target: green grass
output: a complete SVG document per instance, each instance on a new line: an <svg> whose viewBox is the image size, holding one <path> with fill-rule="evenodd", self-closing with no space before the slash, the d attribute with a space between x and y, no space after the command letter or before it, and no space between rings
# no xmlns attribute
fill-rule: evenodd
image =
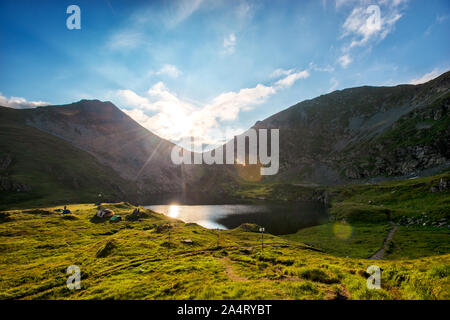
<svg viewBox="0 0 450 320"><path fill-rule="evenodd" d="M450 255L431 256L414 260L376 261L363 259L335 257L327 253L316 252L309 245L266 234L264 251L261 251L259 233L244 231L250 228L221 231L219 248L216 232L194 224L187 224L144 209L149 216L138 221L105 222L95 223L90 221L98 208L91 204L69 205L73 215L69 218L53 212L54 207L35 210L10 210L10 220L0 223L0 298L5 299L343 299L449 299L449 275ZM366 286L366 268L375 263L383 269L381 290L369 290ZM82 274L81 290L70 290L66 288L67 268L70 264L80 266ZM126 203L105 205L124 217L135 208ZM172 224L169 243L169 229L157 227ZM183 244L183 239L191 239L194 244Z"/></svg>
<svg viewBox="0 0 450 320"><path fill-rule="evenodd" d="M438 255L450 252L450 232L449 228L440 228L428 227L412 226L408 227L404 226L400 226L394 235L392 249L386 256L387 259L409 259L423 257L425 256Z"/></svg>
<svg viewBox="0 0 450 320"><path fill-rule="evenodd" d="M389 246L384 258L389 259L409 259L450 253L449 241L450 203L450 191L432 192L431 188L438 185L441 178L450 181L450 173L446 172L436 176L416 179L397 181L388 181L370 185L351 185L332 187L315 187L297 186L285 184L246 185L234 192L245 198L254 199L261 197L269 199L287 200L306 199L328 192L331 199L329 212L331 221L326 224L309 228L303 229L294 234L282 236L289 240L307 243L335 256L361 258L368 258L376 252L382 246L388 230L392 228L388 222L392 221L400 226ZM443 226L438 226L442 218L448 222Z"/></svg>
<svg viewBox="0 0 450 320"><path fill-rule="evenodd" d="M382 246L388 231L391 227L389 224L352 224L348 223L344 224L338 222L334 223L329 223L300 230L297 233L283 236L283 238L295 241L303 242L320 249L335 256L357 258L368 258L372 255Z"/></svg>
<svg viewBox="0 0 450 320"><path fill-rule="evenodd" d="M360 185L336 187L328 189L334 194L334 199L332 204L331 213L339 219L343 218L369 222L369 219L376 222L391 220L398 222L404 217L416 217L425 214L429 223L444 218L450 218L450 190L439 192L432 192L430 187L439 185L440 178L450 181L450 171L442 174L435 176L417 179L397 181L388 181L370 185Z"/></svg>

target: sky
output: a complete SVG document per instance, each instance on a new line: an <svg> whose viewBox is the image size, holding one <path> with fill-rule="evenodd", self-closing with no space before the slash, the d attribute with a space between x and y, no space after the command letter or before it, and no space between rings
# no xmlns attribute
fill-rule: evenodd
<svg viewBox="0 0 450 320"><path fill-rule="evenodd" d="M450 69L450 1L392 0L314 0L308 1L214 0L121 1L117 0L63 1L8 1L0 0L0 105L16 108L30 108L38 106L66 104L85 99L97 99L112 102L140 124L161 137L180 143L182 137L193 136L203 143L214 146L251 127L254 123L301 101L337 90L362 85L389 86L406 83L415 84L425 82ZM71 4L80 7L80 29L69 29L66 24L74 12L66 10Z"/></svg>

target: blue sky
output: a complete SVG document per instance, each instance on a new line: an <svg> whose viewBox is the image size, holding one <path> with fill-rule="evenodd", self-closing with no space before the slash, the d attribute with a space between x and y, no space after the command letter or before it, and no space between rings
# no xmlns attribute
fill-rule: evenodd
<svg viewBox="0 0 450 320"><path fill-rule="evenodd" d="M256 122L301 101L339 89L363 85L390 85L425 82L450 69L450 1L388 0L241 1L225 0L121 1L111 0L71 1L0 1L0 104L18 108L49 104L64 104L85 99L110 100L148 129L165 138L177 141L184 136L196 135L206 143L214 143L245 130ZM81 10L81 30L70 30L66 28L67 6L77 4ZM375 20L374 11L367 8L375 5L379 10L379 19Z"/></svg>

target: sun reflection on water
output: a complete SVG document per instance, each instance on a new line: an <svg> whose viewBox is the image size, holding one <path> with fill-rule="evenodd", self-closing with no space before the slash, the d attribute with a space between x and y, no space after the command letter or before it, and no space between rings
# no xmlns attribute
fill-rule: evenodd
<svg viewBox="0 0 450 320"><path fill-rule="evenodd" d="M168 212L168 216L173 218L177 218L179 215L179 206L177 205L170 205Z"/></svg>

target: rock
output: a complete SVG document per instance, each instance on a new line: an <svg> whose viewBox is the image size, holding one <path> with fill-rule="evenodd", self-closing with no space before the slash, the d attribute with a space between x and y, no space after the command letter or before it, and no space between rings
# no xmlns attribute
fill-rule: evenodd
<svg viewBox="0 0 450 320"><path fill-rule="evenodd" d="M157 225L155 231L157 233L162 233L162 232L173 228L172 227L170 224L163 224L161 225Z"/></svg>
<svg viewBox="0 0 450 320"><path fill-rule="evenodd" d="M361 177L360 173L359 172L356 168L352 167L351 168L347 168L345 171L345 176L352 179L360 179Z"/></svg>
<svg viewBox="0 0 450 320"><path fill-rule="evenodd" d="M449 185L448 181L443 178L441 178L439 184L439 191L442 191L440 192L447 190L447 189L449 186Z"/></svg>
<svg viewBox="0 0 450 320"><path fill-rule="evenodd" d="M33 190L30 186L23 184L13 180L8 177L4 177L0 176L0 191L19 192L25 192Z"/></svg>
<svg viewBox="0 0 450 320"><path fill-rule="evenodd" d="M245 232L259 232L259 229L262 227L256 224L247 223L243 223L236 229L239 229Z"/></svg>
<svg viewBox="0 0 450 320"><path fill-rule="evenodd" d="M133 212L125 217L126 220L131 221L136 221L144 218L148 218L149 216L146 212L142 211L138 208L135 208Z"/></svg>
<svg viewBox="0 0 450 320"><path fill-rule="evenodd" d="M0 170L4 170L8 168L12 161L12 159L10 154L6 154L0 158Z"/></svg>
<svg viewBox="0 0 450 320"><path fill-rule="evenodd" d="M447 179L441 178L438 185L430 187L430 191L433 192L433 193L446 191L449 187L450 184Z"/></svg>
<svg viewBox="0 0 450 320"><path fill-rule="evenodd" d="M193 243L194 242L190 239L185 239L180 241L184 244L187 244L192 245Z"/></svg>

